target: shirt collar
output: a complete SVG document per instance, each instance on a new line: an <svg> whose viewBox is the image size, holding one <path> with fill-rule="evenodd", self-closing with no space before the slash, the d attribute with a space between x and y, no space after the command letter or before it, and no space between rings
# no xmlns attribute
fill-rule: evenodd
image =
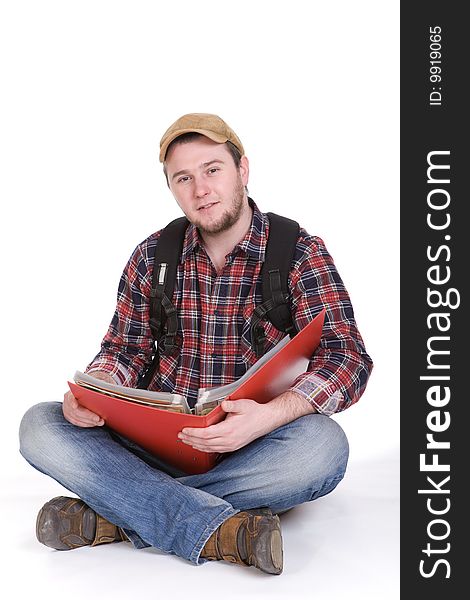
<svg viewBox="0 0 470 600"><path fill-rule="evenodd" d="M252 222L245 236L234 248L231 254L235 255L239 251L250 257L260 262L264 262L268 230L267 216L260 211L254 201L250 198L248 198L249 203L253 210ZM199 231L195 225L190 224L186 231L181 258L182 263L203 244Z"/></svg>

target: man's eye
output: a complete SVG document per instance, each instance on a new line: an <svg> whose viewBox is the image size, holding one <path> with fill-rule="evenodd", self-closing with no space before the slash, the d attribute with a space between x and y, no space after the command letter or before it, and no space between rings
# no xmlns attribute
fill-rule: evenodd
<svg viewBox="0 0 470 600"><path fill-rule="evenodd" d="M218 171L220 170L220 168L214 167L212 169L211 167L208 171L209 174L213 174Z"/></svg>
<svg viewBox="0 0 470 600"><path fill-rule="evenodd" d="M177 183L187 183L185 182L189 181L189 176L183 176L179 178L178 177Z"/></svg>

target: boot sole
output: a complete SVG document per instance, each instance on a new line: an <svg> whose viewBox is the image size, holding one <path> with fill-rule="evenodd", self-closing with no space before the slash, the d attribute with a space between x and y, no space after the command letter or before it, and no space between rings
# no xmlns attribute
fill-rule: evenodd
<svg viewBox="0 0 470 600"><path fill-rule="evenodd" d="M281 530L279 517L275 515L268 509L249 510L248 512L267 518L262 518L258 524L259 533L253 541L252 554L248 559L249 564L258 568L265 573L277 575L281 574L283 569L283 551Z"/></svg>
<svg viewBox="0 0 470 600"><path fill-rule="evenodd" d="M281 574L283 567L283 560L282 537L280 531L274 530L271 537L271 561L273 568L275 574Z"/></svg>
<svg viewBox="0 0 470 600"><path fill-rule="evenodd" d="M62 497L56 497L45 504L38 513L36 524L36 536L39 542L54 549L63 551L89 545L93 542L96 525L96 513L79 499Z"/></svg>

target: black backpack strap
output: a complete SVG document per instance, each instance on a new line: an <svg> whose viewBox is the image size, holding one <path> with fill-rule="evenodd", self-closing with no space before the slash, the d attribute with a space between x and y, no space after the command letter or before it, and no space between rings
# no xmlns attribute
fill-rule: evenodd
<svg viewBox="0 0 470 600"><path fill-rule="evenodd" d="M150 326L155 342L161 346L162 352L170 354L177 349L176 339L178 324L176 309L172 303L172 299L176 280L177 267L181 256L186 230L189 223L185 217L181 217L168 224L161 232L156 244L150 297L149 318ZM139 383L138 388L147 389L158 366L159 360L159 353L155 347L155 351L152 363ZM162 334L166 324L166 334Z"/></svg>
<svg viewBox="0 0 470 600"><path fill-rule="evenodd" d="M265 334L264 329L260 323L264 318L268 318L277 329L286 333L293 337L296 333L289 305L289 298L288 279L294 258L295 250L299 235L299 224L295 221L278 215L274 213L267 213L269 220L269 235L267 243L264 263L261 270L263 303L256 308L252 317L251 328L253 349L258 356L262 356L264 352Z"/></svg>
<svg viewBox="0 0 470 600"><path fill-rule="evenodd" d="M287 333L293 337L296 333L289 306L288 279L295 252L296 245L299 235L299 224L294 221L273 213L267 213L269 220L269 235L266 248L265 261L261 270L263 303L256 308L253 314L251 324L253 349L259 357L264 353L265 332L260 322L267 317L276 328ZM150 302L150 325L153 337L164 353L171 353L177 348L176 337L178 324L176 310L171 301L173 296L178 263L182 252L186 230L189 223L185 216L173 221L162 230L156 245ZM158 353L156 349L152 363L139 383L138 388L147 389L158 367ZM162 334L166 323L166 334Z"/></svg>

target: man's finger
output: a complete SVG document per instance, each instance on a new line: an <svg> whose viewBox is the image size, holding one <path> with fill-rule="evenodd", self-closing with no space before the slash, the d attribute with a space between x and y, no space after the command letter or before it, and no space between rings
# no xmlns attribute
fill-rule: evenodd
<svg viewBox="0 0 470 600"><path fill-rule="evenodd" d="M89 421L91 420L81 418L74 413L73 412L71 413L67 412L65 413L64 413L68 421L74 425L81 427L93 427L97 425L98 423L94 421Z"/></svg>
<svg viewBox="0 0 470 600"><path fill-rule="evenodd" d="M202 452L212 453L213 452L222 452L226 451L225 446L221 445L222 444L212 445L202 445L195 442L193 443L187 442L183 442L195 449Z"/></svg>
<svg viewBox="0 0 470 600"><path fill-rule="evenodd" d="M90 421L91 422L97 422L102 419L97 414L92 412L85 408L80 406L79 405L75 411L75 415L81 419Z"/></svg>
<svg viewBox="0 0 470 600"><path fill-rule="evenodd" d="M211 446L215 444L220 444L224 439L223 437L219 436L212 438L203 438L194 436L190 436L182 434L178 434L178 438L185 443L192 445L196 444L198 445Z"/></svg>
<svg viewBox="0 0 470 600"><path fill-rule="evenodd" d="M101 426L104 425L104 420L98 415L79 406L75 409L70 406L64 406L64 415L68 421L75 425L85 427Z"/></svg>
<svg viewBox="0 0 470 600"><path fill-rule="evenodd" d="M194 437L194 438L207 440L221 437L223 433L223 422L203 428L184 428L181 433L184 435Z"/></svg>
<svg viewBox="0 0 470 600"><path fill-rule="evenodd" d="M104 425L104 422L98 423L94 423L86 422L75 420L70 420L71 423L77 426L84 428L91 428Z"/></svg>
<svg viewBox="0 0 470 600"><path fill-rule="evenodd" d="M246 402L253 402L247 399L247 401L243 400L230 401L226 400L222 401L221 407L224 411L229 413L232 412L244 412L247 410L247 406Z"/></svg>

